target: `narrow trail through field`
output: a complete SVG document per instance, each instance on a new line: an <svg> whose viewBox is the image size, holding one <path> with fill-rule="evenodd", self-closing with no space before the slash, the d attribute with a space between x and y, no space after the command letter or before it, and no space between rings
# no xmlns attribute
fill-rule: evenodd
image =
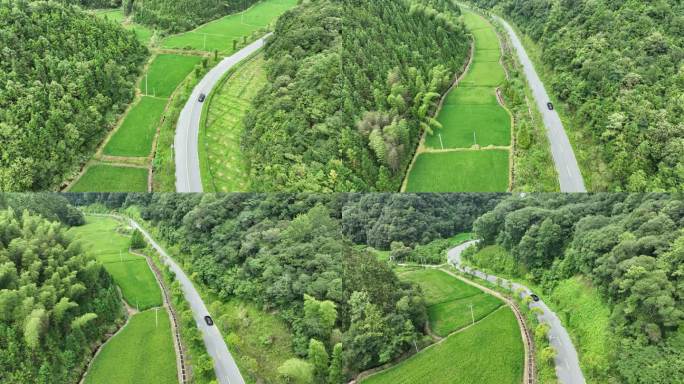
<svg viewBox="0 0 684 384"><path fill-rule="evenodd" d="M531 308L537 307L543 312L537 317L540 322L547 323L550 327L548 335L550 344L557 352L555 359L556 373L560 384L584 384L585 380L580 367L578 355L569 334L560 321L556 314L541 300L529 303ZM530 289L522 285L475 269L462 266L461 259L461 255L464 250L478 243L480 240L473 240L462 244L449 250L447 255L448 261L451 264L459 271L473 275L486 281L506 287L513 291L520 291L520 297L530 296L533 292Z"/></svg>
<svg viewBox="0 0 684 384"><path fill-rule="evenodd" d="M497 95L498 87L505 81L506 73L501 63L502 50L499 38L491 24L480 15L466 10L463 14L463 19L473 39L469 62L464 73L444 97L437 111L437 120L444 126L432 134L424 133L402 186L402 191L417 192L455 192L481 191L502 192L510 189L511 146L512 116Z"/></svg>

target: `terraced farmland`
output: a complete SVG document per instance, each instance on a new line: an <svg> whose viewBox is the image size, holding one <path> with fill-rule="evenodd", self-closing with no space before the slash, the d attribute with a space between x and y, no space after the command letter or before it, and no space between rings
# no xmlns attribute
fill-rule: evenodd
<svg viewBox="0 0 684 384"><path fill-rule="evenodd" d="M233 73L228 76L212 95L203 112L207 118L201 128L199 151L203 188L206 192L234 192L247 191L249 187L249 181L246 162L240 148L240 137L243 131L243 120L252 100L267 81L262 54L253 59L240 65Z"/></svg>
<svg viewBox="0 0 684 384"><path fill-rule="evenodd" d="M444 128L436 130L432 135L426 134L407 177L404 189L409 192L489 192L506 191L508 187L511 135L511 118L509 112L501 106L497 98L496 89L505 81L505 73L499 61L501 56L498 37L492 26L483 18L475 13L464 11L464 22L474 38L474 51L472 60L467 71L456 86L447 96L437 118Z"/></svg>
<svg viewBox="0 0 684 384"><path fill-rule="evenodd" d="M112 165L108 165L104 163L100 163L91 166L69 190L71 192L147 192L148 176L148 171L146 168L134 167L128 167Z"/></svg>
<svg viewBox="0 0 684 384"><path fill-rule="evenodd" d="M446 338L428 347L411 357L392 367L361 380L365 384L411 384L421 382L444 384L482 384L518 383L522 381L524 358L524 350L517 321L512 311L498 299L437 269L399 268L398 272L401 279L417 283L422 289L428 305L428 312L431 329L439 335Z"/></svg>

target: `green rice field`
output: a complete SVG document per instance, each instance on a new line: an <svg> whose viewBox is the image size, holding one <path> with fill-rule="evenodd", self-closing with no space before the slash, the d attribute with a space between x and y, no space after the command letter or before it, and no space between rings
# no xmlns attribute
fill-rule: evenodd
<svg viewBox="0 0 684 384"><path fill-rule="evenodd" d="M161 291L152 272L149 267L144 257L128 253L129 237L116 231L122 224L114 218L88 216L86 225L71 228L69 232L83 245L84 249L94 256L112 276L122 292L124 298L128 304L142 310L162 305Z"/></svg>
<svg viewBox="0 0 684 384"><path fill-rule="evenodd" d="M508 190L509 158L509 150L480 150L478 151L463 151L424 153L420 154L416 160L408 179L406 192L500 192Z"/></svg>
<svg viewBox="0 0 684 384"><path fill-rule="evenodd" d="M241 43L245 37L249 38L258 31L264 30L283 13L297 4L297 0L265 0L258 3L241 13L229 15L203 25L196 29L191 31L171 36L162 41L161 47L171 49L189 49L213 52L215 50L223 54L227 54L233 52L233 40L237 40Z"/></svg>
<svg viewBox="0 0 684 384"><path fill-rule="evenodd" d="M140 100L126 115L123 122L104 148L104 154L114 156L146 157L150 154L157 127L159 123L168 100L144 96Z"/></svg>
<svg viewBox="0 0 684 384"><path fill-rule="evenodd" d="M249 182L247 166L240 147L240 138L243 131L243 119L250 105L252 100L267 81L262 54L242 64L217 87L210 97L210 101L206 104L204 113L206 117L200 136L199 154L201 167L201 172L204 190L214 192L238 192L247 191L249 187Z"/></svg>
<svg viewBox="0 0 684 384"><path fill-rule="evenodd" d="M102 349L93 362L83 381L87 384L130 383L147 383L170 384L178 383L175 351L173 345L169 316L164 309L152 309L133 315L124 329L110 340Z"/></svg>
<svg viewBox="0 0 684 384"><path fill-rule="evenodd" d="M517 322L511 310L507 306L492 313L473 326L453 335L394 366L360 381L365 384L411 384L420 383L443 384L517 384L522 382L524 362L524 350Z"/></svg>
<svg viewBox="0 0 684 384"><path fill-rule="evenodd" d="M93 13L100 18L104 18L123 25L123 27L134 32L138 40L144 45L148 45L154 33L154 32L151 28L135 23L129 21L125 18L121 9L104 9L100 10L95 10Z"/></svg>
<svg viewBox="0 0 684 384"><path fill-rule="evenodd" d="M148 170L144 168L124 167L101 164L97 164L89 167L85 173L69 190L71 192L148 192Z"/></svg>
<svg viewBox="0 0 684 384"><path fill-rule="evenodd" d="M170 54L160 54L154 58L147 71L147 74L142 77L140 81L139 88L143 94L163 98L168 98L183 80L187 77L197 64L201 62L202 58L197 56Z"/></svg>
<svg viewBox="0 0 684 384"><path fill-rule="evenodd" d="M428 151L419 155L408 177L406 190L412 192L499 192L508 190L509 150L500 148L511 146L511 116L499 103L496 96L496 88L505 81L505 73L499 62L501 55L498 38L493 28L483 17L464 10L463 18L475 41L475 48L473 58L468 70L459 83L447 96L437 118L442 127L431 134L426 134L424 144ZM431 152L429 151L470 148L484 148L484 150L470 152ZM493 149L489 146L500 147Z"/></svg>

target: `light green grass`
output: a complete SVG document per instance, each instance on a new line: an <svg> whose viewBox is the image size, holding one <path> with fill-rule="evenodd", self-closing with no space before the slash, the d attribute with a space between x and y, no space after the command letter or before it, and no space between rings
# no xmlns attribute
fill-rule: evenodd
<svg viewBox="0 0 684 384"><path fill-rule="evenodd" d="M407 281L411 281L418 284L422 289L426 302L429 306L470 297L481 294L482 291L457 279L441 270L427 268L429 269L414 269L406 270L398 269L400 278Z"/></svg>
<svg viewBox="0 0 684 384"><path fill-rule="evenodd" d="M202 59L201 57L197 56L170 54L160 54L153 60L148 69L147 75L142 77L140 81L139 87L143 94L164 98L168 98L179 85Z"/></svg>
<svg viewBox="0 0 684 384"><path fill-rule="evenodd" d="M411 384L420 383L443 384L519 384L522 380L524 357L524 351L517 322L511 310L503 307L472 327L449 337L442 342L426 349L394 367L363 380L363 384Z"/></svg>
<svg viewBox="0 0 684 384"><path fill-rule="evenodd" d="M457 148L468 148L476 144L483 146L493 145L498 146L510 146L511 138L510 134L511 124L510 114L497 105L470 105L448 104L443 107L439 115L438 121L443 125L443 129L438 129L431 135L426 135L425 145L430 148L440 149Z"/></svg>
<svg viewBox="0 0 684 384"><path fill-rule="evenodd" d="M451 92L447 97L445 101L445 105L473 105L471 104L480 105L484 104L489 105L498 105L495 89L491 87L477 87L473 86L471 87L458 87Z"/></svg>
<svg viewBox="0 0 684 384"><path fill-rule="evenodd" d="M167 312L159 308L155 321L155 310L149 310L132 316L128 325L105 345L94 361L85 378L85 384L129 383L147 383L168 384L177 383L177 371L175 354L170 327L170 322Z"/></svg>
<svg viewBox="0 0 684 384"><path fill-rule="evenodd" d="M204 191L221 192L243 192L249 190L249 182L247 165L240 147L240 138L244 129L243 120L252 100L267 81L262 54L239 66L222 84L211 96L205 111L206 117L200 137L199 153Z"/></svg>
<svg viewBox="0 0 684 384"><path fill-rule="evenodd" d="M145 157L149 155L152 149L152 145L156 131L165 107L167 100L143 96L139 102L128 112L122 124L115 133L105 147L103 151L105 155L137 157Z"/></svg>
<svg viewBox="0 0 684 384"><path fill-rule="evenodd" d="M110 273L121 290L124 298L131 306L137 307L141 310L162 305L161 291L152 272L147 264L145 258L137 255L129 254L128 249L130 239L116 230L122 226L120 222L112 218L88 216L86 225L71 228L69 232L80 242L86 251L95 256L98 261L104 264L105 269Z"/></svg>
<svg viewBox="0 0 684 384"><path fill-rule="evenodd" d="M444 337L457 330L481 319L504 304L498 299L485 293L479 289L461 281L439 269L411 269L403 271L399 268L399 275L402 280L411 281L418 284L422 289L428 308L429 321L431 329L437 334ZM470 308L472 304L472 313Z"/></svg>
<svg viewBox="0 0 684 384"><path fill-rule="evenodd" d="M479 151L460 151L440 153L422 153L417 158L408 179L406 192L506 192L508 187L509 150L481 150Z"/></svg>
<svg viewBox="0 0 684 384"><path fill-rule="evenodd" d="M505 79L505 73L499 62L473 60L467 74L466 75L459 84L459 87L477 86L482 87L490 87L494 88L502 84Z"/></svg>
<svg viewBox="0 0 684 384"><path fill-rule="evenodd" d="M87 171L68 192L147 192L148 170L143 168L123 167L98 164L89 167Z"/></svg>
<svg viewBox="0 0 684 384"><path fill-rule="evenodd" d="M428 311L431 329L437 334L443 337L449 335L450 333L469 325L474 321L478 321L503 305L500 300L481 291L479 294L469 297L445 302L429 306Z"/></svg>
<svg viewBox="0 0 684 384"><path fill-rule="evenodd" d="M610 308L602 300L597 289L585 278L579 276L559 282L550 296L558 309L557 313L564 325L572 336L574 345L578 347L581 369L587 377L587 382L596 383L609 383L609 370L611 355L615 353L615 341L610 328Z"/></svg>
<svg viewBox="0 0 684 384"><path fill-rule="evenodd" d="M179 49L189 48L195 50L212 51L216 50L224 54L233 52L233 40L237 39L241 44L244 37L250 38L252 34L260 30L264 30L283 13L297 4L297 0L265 0L250 8L243 13L229 15L204 25L195 30L167 37L162 43L162 48Z"/></svg>

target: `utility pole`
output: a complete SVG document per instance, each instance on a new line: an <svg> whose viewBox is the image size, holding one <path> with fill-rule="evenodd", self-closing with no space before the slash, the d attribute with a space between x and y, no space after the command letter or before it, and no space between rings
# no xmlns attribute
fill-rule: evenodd
<svg viewBox="0 0 684 384"><path fill-rule="evenodd" d="M148 76L146 73L145 78L145 93L147 96L148 92Z"/></svg>
<svg viewBox="0 0 684 384"><path fill-rule="evenodd" d="M155 307L155 327L158 328L158 307Z"/></svg>
<svg viewBox="0 0 684 384"><path fill-rule="evenodd" d="M474 317L473 306L472 304L469 304L470 310L471 312L472 324L476 323L475 322Z"/></svg>
<svg viewBox="0 0 684 384"><path fill-rule="evenodd" d="M206 34L207 33L203 34L204 39L203 46L203 50L206 50Z"/></svg>
<svg viewBox="0 0 684 384"><path fill-rule="evenodd" d="M441 134L441 133L438 134L439 136L441 148L443 150L444 148L442 139Z"/></svg>
<svg viewBox="0 0 684 384"><path fill-rule="evenodd" d="M475 131L473 131L474 145L477 145L476 139L476 135Z"/></svg>

